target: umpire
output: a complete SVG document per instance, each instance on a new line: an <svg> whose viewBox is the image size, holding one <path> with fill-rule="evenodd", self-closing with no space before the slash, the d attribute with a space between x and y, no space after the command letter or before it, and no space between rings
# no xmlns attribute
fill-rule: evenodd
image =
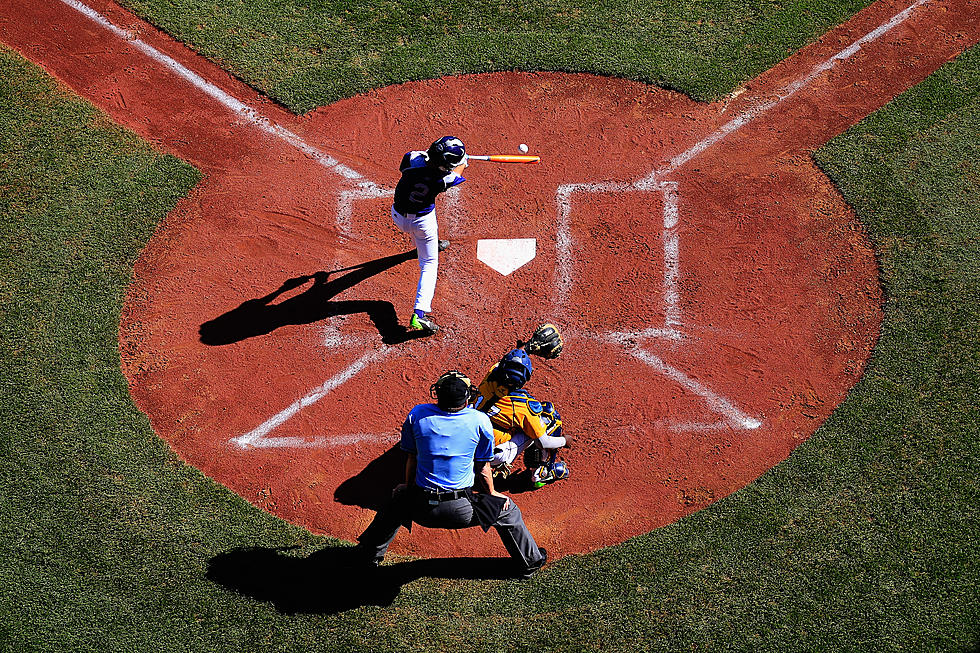
<svg viewBox="0 0 980 653"><path fill-rule="evenodd" d="M488 415L467 406L474 391L468 378L455 370L442 375L430 389L430 394L437 400L436 404L421 404L412 409L402 427L400 447L409 454L406 466L406 485L397 487L389 506L381 509L359 539L358 550L365 560L375 565L379 564L402 524L411 529L412 522L431 528L460 529L479 525L485 530L495 528L508 552L517 563L522 577L529 578L546 563L547 555L545 549L536 545L523 520L520 510L510 498L495 491L489 462L493 456L493 431Z"/></svg>

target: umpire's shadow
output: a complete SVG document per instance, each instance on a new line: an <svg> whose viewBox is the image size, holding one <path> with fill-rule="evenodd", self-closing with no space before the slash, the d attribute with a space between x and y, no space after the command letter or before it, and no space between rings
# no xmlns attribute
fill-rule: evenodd
<svg viewBox="0 0 980 653"><path fill-rule="evenodd" d="M341 483L334 492L334 500L339 503L377 511L391 499L393 489L398 485L405 482L405 469L407 454L396 444L366 465L364 469Z"/></svg>
<svg viewBox="0 0 980 653"><path fill-rule="evenodd" d="M330 301L338 294L369 278L417 257L417 251L413 250L377 259L346 268L330 271L319 271L312 274L288 279L278 288L265 296L245 301L238 307L202 324L199 329L200 341L207 345L217 346L231 344L256 336L269 334L276 329L286 325L310 324L333 316L366 312L386 344L395 344L426 335L407 331L399 322L392 302L377 300ZM280 296L311 282L310 287L301 293L277 303ZM347 272L331 280L331 275Z"/></svg>
<svg viewBox="0 0 980 653"><path fill-rule="evenodd" d="M290 614L303 613L334 614L362 606L388 606L394 601L403 585L423 577L481 580L515 578L516 568L508 558L442 558L410 561L373 569L358 562L351 547L327 547L304 557L290 555L291 548L258 548L236 549L216 556L209 561L206 577L210 580L242 595L261 601L271 602L279 612Z"/></svg>

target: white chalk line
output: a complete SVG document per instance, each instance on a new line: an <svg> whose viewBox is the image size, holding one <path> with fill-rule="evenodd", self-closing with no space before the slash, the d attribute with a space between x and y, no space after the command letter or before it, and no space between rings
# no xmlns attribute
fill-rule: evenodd
<svg viewBox="0 0 980 653"><path fill-rule="evenodd" d="M663 427L673 432L683 433L692 432L730 431L735 430L731 423L724 421L717 421L713 422L686 422L682 423L666 422L656 422L657 426Z"/></svg>
<svg viewBox="0 0 980 653"><path fill-rule="evenodd" d="M361 187L341 191L338 195L338 199L336 219L336 226L343 235L349 238L353 237L352 219L353 205L356 200L386 197L393 197L394 193L393 189L389 189L377 186Z"/></svg>
<svg viewBox="0 0 980 653"><path fill-rule="evenodd" d="M111 23L107 18L78 0L60 0L65 4L79 12L136 48L233 112L239 115L264 132L278 138L314 160L327 170L354 184L355 190L341 192L338 198L337 227L346 235L350 235L350 217L352 210L351 204L355 199L391 196L393 191L364 178L362 174L308 143L301 137L290 130L278 124L216 86L174 59L140 39L132 38L130 32Z"/></svg>
<svg viewBox="0 0 980 653"><path fill-rule="evenodd" d="M731 400L715 392L678 369L665 363L662 359L643 347L639 342L646 339L691 340L690 336L673 329L653 329L629 332L612 332L605 334L604 341L620 345L629 354L650 366L656 372L674 381L692 393L702 398L712 411L722 416L729 427L746 430L753 430L762 426L762 421L745 413ZM670 430L679 431L693 430L700 431L711 430L700 424L686 425L674 423Z"/></svg>
<svg viewBox="0 0 980 653"><path fill-rule="evenodd" d="M684 152L674 157L665 168L653 171L633 185L640 187L656 184L658 180L671 173L725 138L793 96L820 76L834 68L839 62L847 60L860 51L863 46L876 40L904 22L918 8L932 0L919 0L912 5L894 16L890 20L866 34L825 61L813 67L810 73L785 87L774 99L762 102L744 111L730 121Z"/></svg>
<svg viewBox="0 0 980 653"><path fill-rule="evenodd" d="M735 428L750 430L758 428L763 423L740 410L734 402L713 391L662 360L642 347L637 341L652 339L679 341L689 339L679 328L681 324L680 293L678 283L680 270L678 182L663 181L642 190L646 192L661 192L663 196L662 240L663 244L663 299L665 310L665 324L663 328L648 328L636 331L606 333L605 341L621 345L626 352L649 365L657 372L671 379L703 399L708 407L725 418L725 424ZM621 192L639 190L634 186L612 182L603 184L565 184L559 204L559 225L565 229L566 239L559 241L558 265L559 295L570 292L572 284L571 275L572 256L568 222L570 218L572 193L580 191L599 192Z"/></svg>
<svg viewBox="0 0 980 653"><path fill-rule="evenodd" d="M340 231L349 234L352 203L357 199L390 196L392 191L363 178L361 174L307 143L295 133L277 124L140 39L133 39L127 31L114 25L102 15L77 0L61 0L66 4L118 36L268 134L274 135L316 161L326 169L350 181L357 181L358 190L342 192L338 198L337 224ZM919 1L813 69L810 74L791 85L775 100L762 103L742 113L690 149L674 158L666 169L653 171L645 178L629 185L638 190L665 189L656 179L675 170L743 126L790 97L837 63L854 55L864 44L875 40L906 20L916 8L930 0ZM668 327L680 325L679 300L676 285L679 268L679 244L677 238L676 182L672 192L665 191L665 270L664 293ZM557 237L559 253L559 296L566 300L571 286L571 239L568 227L572 192L583 190L597 192L618 192L624 184L574 184L560 186L557 192L559 203L559 232ZM368 361L378 357L378 352L367 352L351 366L253 431L233 440L242 447L250 446L304 407L314 403L357 373ZM646 351L637 349L635 355L705 398L710 405L721 410L735 410L734 405L706 389ZM758 421L741 419L742 424ZM672 225L667 225L673 215Z"/></svg>
<svg viewBox="0 0 980 653"><path fill-rule="evenodd" d="M661 338L678 341L686 337L677 327L681 326L680 299L678 283L680 268L678 223L679 219L677 183L664 181L665 177L735 132L793 96L839 63L853 57L865 45L878 39L905 21L918 8L931 0L918 0L914 4L894 16L890 20L869 32L812 69L808 74L788 85L772 100L761 102L742 112L687 150L673 157L665 168L655 169L643 178L633 182L575 183L560 185L557 190L556 281L557 302L560 310L567 306L572 286L573 244L570 227L573 194L578 192L613 193L632 191L662 191L664 195L664 285L665 327L630 332L608 333L607 337L663 375L673 379L704 399L711 408L726 417L730 423L746 429L758 429L762 422L745 414L732 402L702 385L635 344L636 339ZM694 430L706 430L704 424L690 424Z"/></svg>
<svg viewBox="0 0 980 653"><path fill-rule="evenodd" d="M369 365L384 358L390 350L386 345L380 349L366 352L346 368L328 379L321 385L315 388L286 408L271 417L254 429L243 435L231 439L230 442L243 449L278 446L267 442L267 435L287 421L303 409L316 403L349 380ZM297 438L276 438L275 440L292 442ZM343 438L348 436L337 436ZM297 440L306 441L301 438Z"/></svg>
<svg viewBox="0 0 980 653"><path fill-rule="evenodd" d="M664 199L663 239L664 249L663 263L664 267L664 288L665 324L669 329L681 325L680 308L680 295L678 285L680 268L679 253L679 235L678 231L679 221L677 182L662 182L660 186L662 190Z"/></svg>
<svg viewBox="0 0 980 653"><path fill-rule="evenodd" d="M352 183L354 187L339 192L336 220L339 232L350 236L351 228L350 221L353 202L359 199L393 196L393 191L364 178L360 173L308 143L300 136L268 118L141 39L133 38L130 32L115 25L98 12L77 0L61 0L65 4L74 9L164 66L210 97L264 132L278 138L314 160L327 170ZM339 446L382 436L365 435L344 435L331 438L318 437L311 440L287 437L269 438L267 434L287 421L302 409L318 401L372 363L388 354L386 349L367 352L345 369L250 432L232 439L232 443L244 449L275 447L314 447Z"/></svg>
<svg viewBox="0 0 980 653"><path fill-rule="evenodd" d="M646 350L637 347L626 350L633 356L646 363L656 371L676 382L683 387L702 398L713 411L725 417L732 426L747 430L757 429L762 425L762 421L748 415L739 409L733 402L718 394L679 370L666 364L663 360Z"/></svg>
<svg viewBox="0 0 980 653"><path fill-rule="evenodd" d="M399 439L398 434L355 434L331 436L315 436L307 438L293 436L273 437L263 437L249 444L246 448L311 448L324 449L341 447L364 443L393 443Z"/></svg>

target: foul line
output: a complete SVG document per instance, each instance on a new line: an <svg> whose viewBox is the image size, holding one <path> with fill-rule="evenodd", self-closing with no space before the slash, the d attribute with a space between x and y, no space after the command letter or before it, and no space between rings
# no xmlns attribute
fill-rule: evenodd
<svg viewBox="0 0 980 653"><path fill-rule="evenodd" d="M202 92L264 132L281 140L317 162L328 171L338 175L354 186L338 194L336 222L339 232L349 236L351 227L350 222L353 201L360 199L393 196L393 191L365 178L362 174L308 143L300 136L268 118L141 39L135 38L126 30L115 25L104 16L78 0L61 0L64 4L77 11L173 72ZM372 363L384 357L388 350L384 349L367 352L345 369L250 432L230 440L242 449L272 447L322 447L337 446L369 440L384 440L386 436L364 434L308 439L290 437L268 438L268 434L304 408L315 403Z"/></svg>
<svg viewBox="0 0 980 653"><path fill-rule="evenodd" d="M614 182L600 183L573 183L560 185L556 192L557 216L556 255L556 291L559 309L567 307L572 286L573 246L570 225L573 195L578 192L613 193L633 191L664 191L664 284L665 328L649 328L641 331L607 334L607 340L620 344L629 353L703 398L713 410L725 416L731 424L746 429L758 429L762 422L745 414L732 403L635 344L635 339L655 337L681 341L685 336L677 329L681 324L680 301L678 285L679 269L678 201L677 182L667 182L664 178L754 120L793 96L839 63L852 57L866 45L878 39L907 20L915 10L931 0L918 0L916 2L813 68L808 74L783 88L775 99L761 102L745 110L687 150L673 157L665 168L652 170L647 176L631 183Z"/></svg>
<svg viewBox="0 0 980 653"><path fill-rule="evenodd" d="M267 118L251 107L230 95L174 59L138 38L132 38L128 31L115 25L97 11L77 0L61 0L61 1L138 49L155 61L163 65L204 93L266 133L278 138L316 161L327 170L354 184L359 190L342 192L338 198L337 226L345 235L349 235L350 204L354 199L391 196L393 191L364 178L362 174L308 143L299 135Z"/></svg>
<svg viewBox="0 0 980 653"><path fill-rule="evenodd" d="M666 313L664 336L675 338L678 333L673 327L681 325L678 287L679 261L677 183L658 181L795 94L838 63L852 57L866 44L874 41L905 21L913 11L931 0L919 0L909 7L811 70L809 74L786 87L776 98L751 107L684 152L674 157L666 168L651 171L649 175L633 183L581 184L564 184L557 189L558 227L556 242L558 253L557 288L560 306L566 306L571 287L572 245L569 223L572 195L576 192L621 192L625 190L662 190L664 194L664 298ZM144 41L132 38L129 32L115 25L95 10L76 0L60 0L66 4L168 68L197 88L266 133L278 138L357 187L338 194L337 226L342 233L349 234L352 203L357 199L390 196L393 192L365 178L358 172L303 140L300 136L267 118ZM268 446L329 446L329 439L267 438L267 434L305 407L318 401L351 378L369 364L383 357L388 349L366 353L344 370L249 433L232 439L241 448ZM630 348L630 353L705 399L710 407L730 418L744 428L757 428L761 423L738 410L733 404L641 348ZM337 444L346 444L382 436L360 435L340 436Z"/></svg>
<svg viewBox="0 0 980 653"><path fill-rule="evenodd" d="M671 173L739 129L793 96L821 75L834 68L837 63L847 60L861 50L863 46L876 40L904 22L919 7L932 0L919 0L893 17L888 21L865 35L820 64L813 67L808 75L786 86L776 99L762 102L744 111L733 119L687 150L672 159L666 168L652 171L648 176L634 183L638 188L656 184L657 179Z"/></svg>

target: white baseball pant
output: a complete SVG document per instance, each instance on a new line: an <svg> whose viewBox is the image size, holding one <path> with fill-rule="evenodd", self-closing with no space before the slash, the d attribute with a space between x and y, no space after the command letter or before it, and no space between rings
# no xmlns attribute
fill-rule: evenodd
<svg viewBox="0 0 980 653"><path fill-rule="evenodd" d="M414 308L426 313L430 312L436 284L438 267L438 228L435 210L422 215L411 214L403 215L398 212L392 207L391 213L393 221L396 227L413 238L418 254L420 272Z"/></svg>
<svg viewBox="0 0 980 653"><path fill-rule="evenodd" d="M518 455L524 451L533 441L524 433L518 433L513 435L510 440L494 447L493 454L493 458L490 463L491 467L495 467L505 463L509 465L515 461ZM567 440L562 436L542 436L537 442L545 449L556 449L565 446Z"/></svg>

